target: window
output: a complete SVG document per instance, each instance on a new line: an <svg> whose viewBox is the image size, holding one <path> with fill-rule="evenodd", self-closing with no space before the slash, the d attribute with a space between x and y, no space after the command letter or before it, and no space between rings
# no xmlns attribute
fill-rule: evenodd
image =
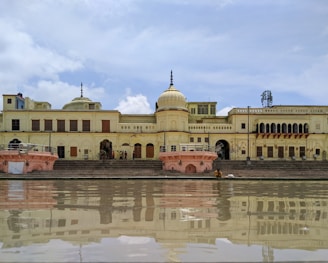
<svg viewBox="0 0 328 263"><path fill-rule="evenodd" d="M300 146L300 156L301 158L305 156L305 147L304 146Z"/></svg>
<svg viewBox="0 0 328 263"><path fill-rule="evenodd" d="M282 125L282 133L287 133L287 126L284 122Z"/></svg>
<svg viewBox="0 0 328 263"><path fill-rule="evenodd" d="M316 149L315 152L315 154L319 156L320 154L320 149Z"/></svg>
<svg viewBox="0 0 328 263"><path fill-rule="evenodd" d="M7 99L7 104L11 104L12 103L12 99L10 98Z"/></svg>
<svg viewBox="0 0 328 263"><path fill-rule="evenodd" d="M57 120L57 131L60 132L65 132L65 120Z"/></svg>
<svg viewBox="0 0 328 263"><path fill-rule="evenodd" d="M66 219L59 219L58 222L58 227L65 227L66 223Z"/></svg>
<svg viewBox="0 0 328 263"><path fill-rule="evenodd" d="M258 146L257 147L257 157L259 157L263 156L262 149L262 147Z"/></svg>
<svg viewBox="0 0 328 263"><path fill-rule="evenodd" d="M195 108L191 108L191 114L195 114L196 112Z"/></svg>
<svg viewBox="0 0 328 263"><path fill-rule="evenodd" d="M190 137L190 142L193 143L194 141L194 137Z"/></svg>
<svg viewBox="0 0 328 263"><path fill-rule="evenodd" d="M216 106L214 105L210 105L210 114L212 115L216 115Z"/></svg>
<svg viewBox="0 0 328 263"><path fill-rule="evenodd" d="M52 131L52 120L45 120L45 126L44 124L45 127L45 131Z"/></svg>
<svg viewBox="0 0 328 263"><path fill-rule="evenodd" d="M20 129L20 120L18 119L13 119L12 122L12 130L14 130L19 131Z"/></svg>
<svg viewBox="0 0 328 263"><path fill-rule="evenodd" d="M70 131L78 131L78 124L77 120L70 120Z"/></svg>
<svg viewBox="0 0 328 263"><path fill-rule="evenodd" d="M79 223L77 222L80 220L76 219L71 219L71 225L75 225Z"/></svg>
<svg viewBox="0 0 328 263"><path fill-rule="evenodd" d="M246 124L245 123L241 123L241 129L246 129Z"/></svg>
<svg viewBox="0 0 328 263"><path fill-rule="evenodd" d="M40 131L40 120L32 120L32 131Z"/></svg>
<svg viewBox="0 0 328 263"><path fill-rule="evenodd" d="M265 127L263 122L262 124L261 122L260 127L260 133L264 133L265 132L265 128L263 127Z"/></svg>
<svg viewBox="0 0 328 263"><path fill-rule="evenodd" d="M207 137L205 137L205 142L208 143L209 142L209 138Z"/></svg>
<svg viewBox="0 0 328 263"><path fill-rule="evenodd" d="M278 149L278 158L284 158L284 147L283 146L279 146Z"/></svg>
<svg viewBox="0 0 328 263"><path fill-rule="evenodd" d="M176 145L171 145L171 151L174 152L176 151Z"/></svg>
<svg viewBox="0 0 328 263"><path fill-rule="evenodd" d="M89 104L89 110L91 110L95 109L95 104Z"/></svg>
<svg viewBox="0 0 328 263"><path fill-rule="evenodd" d="M281 133L281 125L279 124L277 124L277 133Z"/></svg>
<svg viewBox="0 0 328 263"><path fill-rule="evenodd" d="M90 131L90 120L83 120L82 123L82 130L85 132Z"/></svg>
<svg viewBox="0 0 328 263"><path fill-rule="evenodd" d="M77 147L72 147L74 146L70 147L70 156L73 157L77 157Z"/></svg>
<svg viewBox="0 0 328 263"><path fill-rule="evenodd" d="M268 146L267 149L267 156L270 158L274 157L273 156L273 146Z"/></svg>
<svg viewBox="0 0 328 263"><path fill-rule="evenodd" d="M289 146L289 157L291 157L295 156L295 148L291 146L290 148Z"/></svg>
<svg viewBox="0 0 328 263"><path fill-rule="evenodd" d="M160 152L166 152L165 146L160 146Z"/></svg>
<svg viewBox="0 0 328 263"><path fill-rule="evenodd" d="M197 142L201 142L201 137L198 137L197 140Z"/></svg>
<svg viewBox="0 0 328 263"><path fill-rule="evenodd" d="M208 114L208 105L204 104L200 104L199 106L198 104L198 114Z"/></svg>
<svg viewBox="0 0 328 263"><path fill-rule="evenodd" d="M276 125L277 124L273 123L271 125L271 133L276 133Z"/></svg>
<svg viewBox="0 0 328 263"><path fill-rule="evenodd" d="M102 132L105 133L109 133L110 131L110 120L102 120Z"/></svg>

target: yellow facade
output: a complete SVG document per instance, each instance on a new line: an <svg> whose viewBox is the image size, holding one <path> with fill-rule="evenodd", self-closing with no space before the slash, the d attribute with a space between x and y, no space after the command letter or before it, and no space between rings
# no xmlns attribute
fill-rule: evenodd
<svg viewBox="0 0 328 263"><path fill-rule="evenodd" d="M235 108L230 111L227 116L216 116L216 102L187 102L183 94L174 87L172 79L169 88L162 93L157 100L155 112L151 114L123 114L115 110L103 110L100 102L94 102L82 95L65 104L61 110L52 110L50 102L37 102L25 97L21 94L13 95L3 94L3 111L0 115L0 144L5 148L11 141L49 145L56 148L60 158L76 160L81 159L117 158L158 159L159 151L180 151L179 145L189 143L208 145L209 149L217 151L219 158L233 160L260 159L269 160L326 160L328 120L328 106L277 106L258 108ZM108 147L104 148L105 143Z"/></svg>

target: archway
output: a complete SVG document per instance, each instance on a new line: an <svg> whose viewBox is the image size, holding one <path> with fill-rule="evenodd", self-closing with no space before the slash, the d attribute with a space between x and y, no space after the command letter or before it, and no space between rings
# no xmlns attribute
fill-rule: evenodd
<svg viewBox="0 0 328 263"><path fill-rule="evenodd" d="M230 150L229 143L225 140L220 140L216 142L216 146L215 150L217 153L219 159L224 160L230 160Z"/></svg>
<svg viewBox="0 0 328 263"><path fill-rule="evenodd" d="M104 140L100 142L100 154L99 152L100 159L111 159L113 158L112 147L112 142L107 139L104 139Z"/></svg>
<svg viewBox="0 0 328 263"><path fill-rule="evenodd" d="M185 172L188 173L196 173L196 167L192 164L188 164L185 169Z"/></svg>
<svg viewBox="0 0 328 263"><path fill-rule="evenodd" d="M154 145L150 143L146 145L146 158L153 158L154 156Z"/></svg>
<svg viewBox="0 0 328 263"><path fill-rule="evenodd" d="M15 149L19 148L19 144L22 142L18 139L16 138L12 140L9 142L8 148L11 149Z"/></svg>
<svg viewBox="0 0 328 263"><path fill-rule="evenodd" d="M137 143L134 145L133 158L133 159L136 158L141 158L141 148L142 148L141 144Z"/></svg>

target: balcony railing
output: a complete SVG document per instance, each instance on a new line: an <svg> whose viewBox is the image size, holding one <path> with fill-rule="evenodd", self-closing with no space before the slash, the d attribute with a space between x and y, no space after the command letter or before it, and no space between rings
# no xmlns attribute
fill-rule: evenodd
<svg viewBox="0 0 328 263"><path fill-rule="evenodd" d="M164 145L160 146L160 152L168 152L185 151L206 151L215 152L216 150L215 146L210 146L207 144L181 144L177 145Z"/></svg>
<svg viewBox="0 0 328 263"><path fill-rule="evenodd" d="M37 152L49 152L53 154L56 153L56 148L44 145L35 144L29 143L10 143L7 145L1 144L0 146L0 150L13 151L19 151L20 153Z"/></svg>

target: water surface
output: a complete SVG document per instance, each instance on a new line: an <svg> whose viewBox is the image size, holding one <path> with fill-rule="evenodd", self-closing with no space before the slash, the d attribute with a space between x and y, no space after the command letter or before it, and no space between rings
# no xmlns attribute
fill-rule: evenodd
<svg viewBox="0 0 328 263"><path fill-rule="evenodd" d="M326 262L328 258L328 181L278 181L152 180L32 180L25 181L13 180L2 180L0 186L0 262L242 262L319 261Z"/></svg>

